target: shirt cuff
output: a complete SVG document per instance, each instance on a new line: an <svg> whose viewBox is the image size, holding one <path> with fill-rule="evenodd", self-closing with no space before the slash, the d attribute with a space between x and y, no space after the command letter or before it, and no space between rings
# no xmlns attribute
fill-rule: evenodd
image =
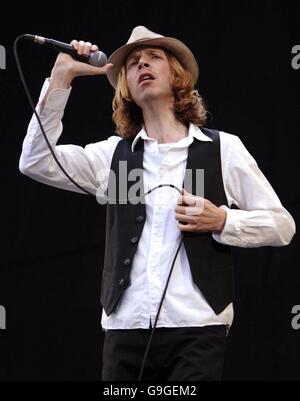
<svg viewBox="0 0 300 401"><path fill-rule="evenodd" d="M72 89L71 85L68 89L58 88L52 90L48 95L45 103L43 108L49 109L57 111L63 111L65 108ZM50 82L49 78L47 78L44 83L41 91L38 103L39 108L40 107L42 103L49 86L49 82Z"/></svg>
<svg viewBox="0 0 300 401"><path fill-rule="evenodd" d="M225 245L230 245L234 246L239 244L240 247L242 241L241 236L241 223L240 216L236 213L236 210L230 210L227 206L223 205L220 207L225 210L226 210L227 214L225 225L221 233L212 233L213 238L218 242Z"/></svg>

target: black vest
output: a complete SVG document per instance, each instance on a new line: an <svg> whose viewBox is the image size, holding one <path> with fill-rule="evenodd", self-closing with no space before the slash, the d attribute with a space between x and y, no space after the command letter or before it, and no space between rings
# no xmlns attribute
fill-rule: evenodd
<svg viewBox="0 0 300 401"><path fill-rule="evenodd" d="M130 285L130 272L133 260L143 229L146 217L146 208L144 202L134 205L129 202L125 204L119 202L115 204L107 203L106 228L105 257L101 288L101 302L105 311L108 316L115 310L125 289ZM221 313L229 303L233 301L234 295L233 272L231 251L230 247L222 245L214 240L211 233L184 233L184 244L189 262L193 279L211 307L217 315ZM217 206L228 204L224 189L222 177L219 133L218 131L201 128L204 133L211 138L213 142L200 141L195 139L189 147L187 164L186 169L204 169L204 197L209 200ZM115 173L117 188L119 187L119 161L127 161L128 174L132 169L143 169L143 161L144 141L140 139L132 152L131 147L133 140L121 140L118 144L111 163L111 171ZM128 191L135 182L128 181ZM108 182L112 182L112 173ZM116 195L118 200L118 189ZM195 188L195 181L192 186Z"/></svg>

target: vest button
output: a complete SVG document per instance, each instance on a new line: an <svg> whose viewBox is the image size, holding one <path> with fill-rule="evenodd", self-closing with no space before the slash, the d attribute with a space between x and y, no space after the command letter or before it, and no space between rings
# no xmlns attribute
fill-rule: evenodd
<svg viewBox="0 0 300 401"><path fill-rule="evenodd" d="M130 241L132 244L136 244L138 241L138 237L132 237Z"/></svg>
<svg viewBox="0 0 300 401"><path fill-rule="evenodd" d="M145 219L146 218L142 215L136 217L136 221L140 223L144 221Z"/></svg>
<svg viewBox="0 0 300 401"><path fill-rule="evenodd" d="M123 277L122 279L120 279L118 283L120 287L121 286L124 286L125 280Z"/></svg>
<svg viewBox="0 0 300 401"><path fill-rule="evenodd" d="M131 259L127 258L128 259L125 259L123 263L125 266L129 266L131 262Z"/></svg>

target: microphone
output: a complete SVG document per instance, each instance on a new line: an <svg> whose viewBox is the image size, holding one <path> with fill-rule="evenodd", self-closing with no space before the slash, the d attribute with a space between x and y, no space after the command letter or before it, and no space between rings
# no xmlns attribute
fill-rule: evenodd
<svg viewBox="0 0 300 401"><path fill-rule="evenodd" d="M37 35L25 34L24 37L29 40L33 41L33 42L38 44L43 45L51 49L59 52L63 52L68 54L78 61L90 64L96 67L101 67L105 65L107 61L107 57L104 53L100 51L96 51L92 53L88 56L82 55L78 55L77 51L71 45L52 39L42 37Z"/></svg>

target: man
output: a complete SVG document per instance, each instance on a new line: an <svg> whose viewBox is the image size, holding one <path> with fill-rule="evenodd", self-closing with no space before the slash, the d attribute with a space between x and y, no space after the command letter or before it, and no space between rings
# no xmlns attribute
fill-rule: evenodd
<svg viewBox="0 0 300 401"><path fill-rule="evenodd" d="M105 332L103 355L103 380L136 380L141 376L145 380L216 380L221 378L227 332L233 320L233 303L234 295L230 247L283 246L289 244L295 232L295 224L253 159L237 136L203 128L206 118L206 111L201 98L194 87L198 79L198 65L191 51L178 39L164 37L141 26L135 28L126 44L113 53L104 67L98 68L81 63L64 54L58 56L50 77L44 84L37 109L50 142L60 163L83 189L97 195L99 190L109 190L114 183L117 188L125 182L130 190L135 183L129 173L141 168L143 172L142 191L157 188L137 204L123 199L116 193L116 202L107 202L106 244L101 293L101 301L103 306L102 325ZM107 140L81 147L70 145L55 146L62 131L61 119L75 76L105 74L116 91L113 103L113 116L119 136L111 136ZM38 181L69 190L80 191L62 172L55 162L42 136L34 115L24 141L19 170ZM161 298L181 239L184 243L180 248L161 308L151 346L140 376L144 353L158 312ZM189 172L204 172L204 194L196 188L202 176L192 175L192 184L179 195L174 188L182 189ZM98 47L89 43L72 41L79 54L88 55ZM125 161L128 174L124 179L124 165Z"/></svg>

